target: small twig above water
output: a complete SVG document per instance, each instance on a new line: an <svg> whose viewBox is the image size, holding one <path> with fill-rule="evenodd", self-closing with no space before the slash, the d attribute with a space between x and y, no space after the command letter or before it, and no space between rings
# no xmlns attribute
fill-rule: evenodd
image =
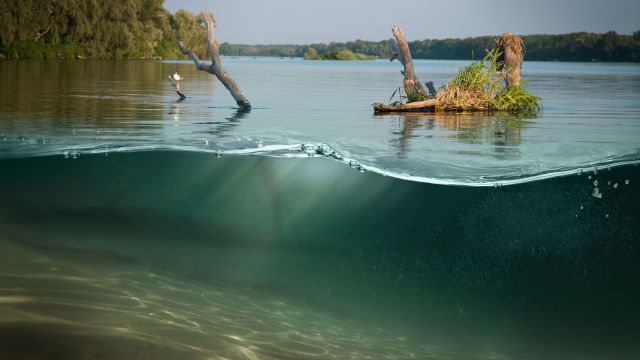
<svg viewBox="0 0 640 360"><path fill-rule="evenodd" d="M187 98L186 97L182 91L180 85L180 81L183 80L182 76L175 72L172 76L168 76L169 80L176 90L176 92L180 97L179 101L185 100Z"/></svg>

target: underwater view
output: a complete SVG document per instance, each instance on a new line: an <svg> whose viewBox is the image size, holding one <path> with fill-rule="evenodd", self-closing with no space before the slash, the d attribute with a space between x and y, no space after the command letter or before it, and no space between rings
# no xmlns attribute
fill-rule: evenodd
<svg viewBox="0 0 640 360"><path fill-rule="evenodd" d="M223 57L224 64L254 105L250 112L240 111L223 85L188 61L0 61L0 359L640 359L640 64L525 62L522 75L528 90L542 98L544 110L536 115L480 112L373 114L372 102L387 102L401 83L400 66L387 60L337 62L271 58ZM469 61L414 60L419 78L441 87ZM180 101L166 76L180 72L186 100Z"/></svg>

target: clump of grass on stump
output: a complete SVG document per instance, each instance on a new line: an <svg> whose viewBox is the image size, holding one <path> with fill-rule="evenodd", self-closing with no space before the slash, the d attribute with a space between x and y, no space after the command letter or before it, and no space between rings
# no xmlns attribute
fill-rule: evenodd
<svg viewBox="0 0 640 360"><path fill-rule="evenodd" d="M460 68L458 74L436 94L435 111L502 111L535 114L542 110L542 102L540 98L525 90L520 75L525 49L521 38L510 33L504 33L496 42L497 48L489 51L483 59L472 61L470 65ZM414 96L400 96L400 105L405 98L408 103L429 99L426 95L416 91Z"/></svg>
<svg viewBox="0 0 640 360"><path fill-rule="evenodd" d="M474 61L468 66L460 68L459 72L453 79L443 86L442 90L436 95L436 111L462 110L490 110L492 106L492 98L501 89L501 83L503 79L497 69L498 64L497 59L499 53L495 50L488 53L482 60Z"/></svg>
<svg viewBox="0 0 640 360"><path fill-rule="evenodd" d="M460 68L459 72L451 81L444 85L442 89L436 96L436 111L488 111L495 110L500 111L536 113L542 110L542 103L540 98L525 90L522 84L514 85L505 85L506 74L502 52L496 48L488 53L482 60L474 61L468 66Z"/></svg>
<svg viewBox="0 0 640 360"><path fill-rule="evenodd" d="M521 85L511 85L503 87L495 96L492 101L492 105L496 110L514 112L539 113L542 109L542 103L540 98L530 93Z"/></svg>

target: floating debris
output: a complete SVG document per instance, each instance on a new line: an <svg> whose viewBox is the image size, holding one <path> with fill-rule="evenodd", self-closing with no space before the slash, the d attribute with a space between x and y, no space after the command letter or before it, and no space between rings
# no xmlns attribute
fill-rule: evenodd
<svg viewBox="0 0 640 360"><path fill-rule="evenodd" d="M601 193L597 187L595 187L593 191L592 196L598 198L602 198L603 194Z"/></svg>

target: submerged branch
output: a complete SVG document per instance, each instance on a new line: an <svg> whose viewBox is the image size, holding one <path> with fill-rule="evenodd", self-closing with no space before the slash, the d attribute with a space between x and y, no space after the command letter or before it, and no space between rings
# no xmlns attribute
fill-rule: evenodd
<svg viewBox="0 0 640 360"><path fill-rule="evenodd" d="M211 14L202 12L201 15L207 26L208 49L212 60L211 66L199 60L199 58L190 50L185 48L184 44L180 41L178 44L182 54L190 57L193 61L197 69L205 71L217 77L225 87L231 94L240 108L245 111L250 111L251 105L249 101L232 77L223 69L219 54L218 45L215 39L214 26L214 22Z"/></svg>
<svg viewBox="0 0 640 360"><path fill-rule="evenodd" d="M181 88L180 85L179 81L183 80L182 79L177 73L173 75L175 76L168 76L169 79L171 83L174 87L176 91L180 98L178 101L181 101L186 99L186 97ZM176 77L177 74L177 79Z"/></svg>

